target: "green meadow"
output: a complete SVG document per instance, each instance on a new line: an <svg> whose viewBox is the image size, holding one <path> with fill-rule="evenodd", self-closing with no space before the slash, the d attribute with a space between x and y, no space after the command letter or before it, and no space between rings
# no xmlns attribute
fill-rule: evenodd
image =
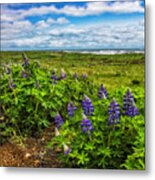
<svg viewBox="0 0 155 180"><path fill-rule="evenodd" d="M144 87L144 64L145 66L144 54L127 54L105 55L84 54L76 53L55 52L45 51L29 51L25 53L30 61L37 61L46 68L60 70L62 67L66 72L71 73L86 74L91 79L98 85L102 83L108 88L116 88L122 86L133 88L140 87ZM18 51L19 52L1 52L1 64L9 64L22 62L22 52Z"/></svg>

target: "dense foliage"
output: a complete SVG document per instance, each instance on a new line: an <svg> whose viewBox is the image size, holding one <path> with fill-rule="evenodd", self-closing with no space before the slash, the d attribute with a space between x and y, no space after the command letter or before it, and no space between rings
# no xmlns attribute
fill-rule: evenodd
<svg viewBox="0 0 155 180"><path fill-rule="evenodd" d="M0 79L0 90L1 94L0 101L0 143L3 143L13 135L22 136L33 136L37 137L42 130L52 124L55 126L55 137L48 143L47 148L55 150L60 149L58 156L65 167L101 168L132 169L144 169L144 89L140 87L132 90L127 87L121 87L118 89L106 89L103 84L99 86L92 81L86 74L80 75L77 72L73 74L67 73L63 70L59 71L42 67L36 62L30 63L25 56L23 63L3 67Z"/></svg>

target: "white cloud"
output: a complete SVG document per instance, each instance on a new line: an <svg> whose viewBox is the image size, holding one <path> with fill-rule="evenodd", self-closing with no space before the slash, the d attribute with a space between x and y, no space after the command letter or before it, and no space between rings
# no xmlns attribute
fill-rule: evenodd
<svg viewBox="0 0 155 180"><path fill-rule="evenodd" d="M69 20L64 17L59 17L61 18L58 18L56 22L59 24L64 24L69 23Z"/></svg>
<svg viewBox="0 0 155 180"><path fill-rule="evenodd" d="M68 25L62 28L59 26L53 28L49 27L43 29L43 31L30 26L30 28L34 29L34 33L32 29L32 35L27 33L24 37L24 34L16 33L15 37L7 35L10 38L3 38L2 43L2 47L26 47L34 49L39 48L76 48L118 48L116 47L123 48L138 48L144 46L144 27L142 21L138 21L134 22L112 24L110 23L104 24L79 26L75 25ZM20 31L21 30L21 26L19 26ZM45 23L44 21L39 24Z"/></svg>
<svg viewBox="0 0 155 180"><path fill-rule="evenodd" d="M29 34L29 35L32 34L33 26L33 25L30 21L26 20L21 20L19 21L15 21L11 23L7 22L4 23L4 21L1 25L1 39L7 39L9 40L18 38L26 36Z"/></svg>
<svg viewBox="0 0 155 180"><path fill-rule="evenodd" d="M48 27L50 25L47 23L43 20L42 20L38 22L37 22L35 26L36 26L36 29L43 29Z"/></svg>
<svg viewBox="0 0 155 180"><path fill-rule="evenodd" d="M50 18L49 18L46 20L42 20L38 21L35 25L34 23L34 28L42 30L43 29L51 27L53 25L59 25L68 24L69 22L69 20L64 17L60 17L56 19Z"/></svg>
<svg viewBox="0 0 155 180"><path fill-rule="evenodd" d="M25 47L32 48L37 47L42 45L46 45L44 44L48 41L49 37L43 36L35 36L37 37L25 38L27 37L23 38L8 40L2 40L2 45L5 46L3 45L10 47L14 46L15 47Z"/></svg>
<svg viewBox="0 0 155 180"><path fill-rule="evenodd" d="M14 39L18 38L34 36L38 35L42 35L47 32L51 29L53 25L64 25L69 23L69 19L68 21L65 17L60 17L56 19L49 18L46 20L41 20L33 24L28 20L18 20L11 22L2 22L1 25L1 39Z"/></svg>
<svg viewBox="0 0 155 180"><path fill-rule="evenodd" d="M69 6L67 5L62 8L62 9L55 11L57 13L62 13L67 15L76 16L83 16L92 15L96 15L107 12L120 13L127 13L140 12L144 12L144 8L142 7L141 6L139 1L133 1L119 2L116 1L111 4L110 4L107 2L91 2L87 3L87 5L83 7Z"/></svg>
<svg viewBox="0 0 155 180"><path fill-rule="evenodd" d="M25 17L34 16L40 16L48 14L61 14L73 16L81 16L94 15L98 15L102 13L108 12L119 13L131 13L136 12L143 13L144 11L144 7L141 6L141 2L139 1L116 1L110 4L108 3L110 2L89 2L84 6L66 5L65 6L61 8L57 8L53 5L49 6L31 7L30 9L24 10L16 10L7 8L7 6L2 7L2 13L1 20L4 21L12 21L20 19L24 19ZM63 19L58 21L62 21L63 23Z"/></svg>
<svg viewBox="0 0 155 180"><path fill-rule="evenodd" d="M54 36L58 36L65 35L63 36L68 35L79 35L85 32L86 31L82 28L80 28L73 26L75 27L71 26L66 26L68 27L61 29L63 28L56 28L49 31L49 34Z"/></svg>
<svg viewBox="0 0 155 180"><path fill-rule="evenodd" d="M27 10L17 10L9 9L6 5L2 10L1 35L1 39L2 49L8 49L14 47L24 48L24 47L32 49L41 48L105 48L107 47L112 48L119 47L121 48L144 47L144 20L137 20L126 22L125 21L114 23L109 22L96 24L88 23L82 25L78 24L72 24L67 18L62 15L56 18L52 18L51 14L47 19L43 16L45 19L37 18L40 20L35 23L33 23L29 20L24 19L25 17L37 15L37 16L44 15L53 13L60 14L75 16L98 15L105 12L123 13L126 12L143 12L144 8L140 6L140 1L129 1L127 2L115 2L111 4L104 2L88 2L85 6L81 7L71 6L65 6L61 8L57 8L54 6L48 6L34 7Z"/></svg>

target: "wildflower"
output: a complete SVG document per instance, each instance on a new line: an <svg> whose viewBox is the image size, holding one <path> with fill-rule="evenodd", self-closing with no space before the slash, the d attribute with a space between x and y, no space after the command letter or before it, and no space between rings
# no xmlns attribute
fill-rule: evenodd
<svg viewBox="0 0 155 180"><path fill-rule="evenodd" d="M55 124L57 128L60 128L61 126L64 122L60 114L58 112L57 115L55 117Z"/></svg>
<svg viewBox="0 0 155 180"><path fill-rule="evenodd" d="M60 134L57 127L55 127L55 136L59 136Z"/></svg>
<svg viewBox="0 0 155 180"><path fill-rule="evenodd" d="M23 78L27 78L28 76L28 74L24 71L23 70L21 75Z"/></svg>
<svg viewBox="0 0 155 180"><path fill-rule="evenodd" d="M56 73L54 69L52 72L51 80L52 79L54 84L57 84L57 80L59 79L56 75Z"/></svg>
<svg viewBox="0 0 155 180"><path fill-rule="evenodd" d="M71 118L74 114L74 111L77 109L75 105L74 107L74 105L71 101L68 105L67 110L68 108L68 114Z"/></svg>
<svg viewBox="0 0 155 180"><path fill-rule="evenodd" d="M62 68L60 74L60 79L65 79L66 77L66 73Z"/></svg>
<svg viewBox="0 0 155 180"><path fill-rule="evenodd" d="M8 87L9 89L16 88L16 84L14 84L13 80L9 80L9 86Z"/></svg>
<svg viewBox="0 0 155 180"><path fill-rule="evenodd" d="M25 53L22 54L22 55L24 63L23 62L22 66L28 66L29 65L29 61Z"/></svg>
<svg viewBox="0 0 155 180"><path fill-rule="evenodd" d="M104 86L103 85L102 83L101 85L98 92L98 96L100 99L104 98L102 99L108 98L108 94Z"/></svg>
<svg viewBox="0 0 155 180"><path fill-rule="evenodd" d="M87 78L87 75L86 74L82 74L82 78L85 79Z"/></svg>
<svg viewBox="0 0 155 180"><path fill-rule="evenodd" d="M139 114L138 107L137 109L136 105L134 101L134 97L130 91L129 89L128 89L124 96L123 102L123 106L124 114L127 114L125 115L133 117Z"/></svg>
<svg viewBox="0 0 155 180"><path fill-rule="evenodd" d="M71 152L71 148L69 148L65 143L63 144L64 154L67 155Z"/></svg>
<svg viewBox="0 0 155 180"><path fill-rule="evenodd" d="M91 122L83 113L83 119L81 123L81 127L83 132L86 133L90 134L90 133L93 129L93 127Z"/></svg>
<svg viewBox="0 0 155 180"><path fill-rule="evenodd" d="M133 116L139 115L139 112L137 107L135 106L130 106L126 112L126 116L127 115L131 117L135 117Z"/></svg>
<svg viewBox="0 0 155 180"><path fill-rule="evenodd" d="M110 104L110 105L108 109L109 114L108 125L111 125L119 123L119 119L120 113L119 105L114 99Z"/></svg>
<svg viewBox="0 0 155 180"><path fill-rule="evenodd" d="M82 102L82 105L84 112L85 115L93 115L94 109L94 108L90 99L90 98L85 95L84 94L84 98Z"/></svg>
<svg viewBox="0 0 155 180"><path fill-rule="evenodd" d="M74 73L73 76L77 81L78 78L78 74L76 73Z"/></svg>

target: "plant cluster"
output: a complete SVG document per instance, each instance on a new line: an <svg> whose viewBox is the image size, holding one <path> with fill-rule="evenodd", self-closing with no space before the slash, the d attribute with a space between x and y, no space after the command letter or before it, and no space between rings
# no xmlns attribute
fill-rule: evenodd
<svg viewBox="0 0 155 180"><path fill-rule="evenodd" d="M1 96L0 99L0 143L3 143L13 135L22 136L33 136L37 137L41 132L45 128L52 124L55 126L55 137L53 137L46 147L54 150L57 148L63 149L57 155L65 167L101 168L132 169L144 169L144 93L142 88L136 89L132 91L126 88L121 88L107 91L103 84L99 87L83 72L82 76L76 73L72 74L66 73L62 68L59 75L56 69L47 69L42 67L36 62L31 63L24 54L23 56L23 63L10 66L4 66L3 71L1 74L0 87Z"/></svg>

